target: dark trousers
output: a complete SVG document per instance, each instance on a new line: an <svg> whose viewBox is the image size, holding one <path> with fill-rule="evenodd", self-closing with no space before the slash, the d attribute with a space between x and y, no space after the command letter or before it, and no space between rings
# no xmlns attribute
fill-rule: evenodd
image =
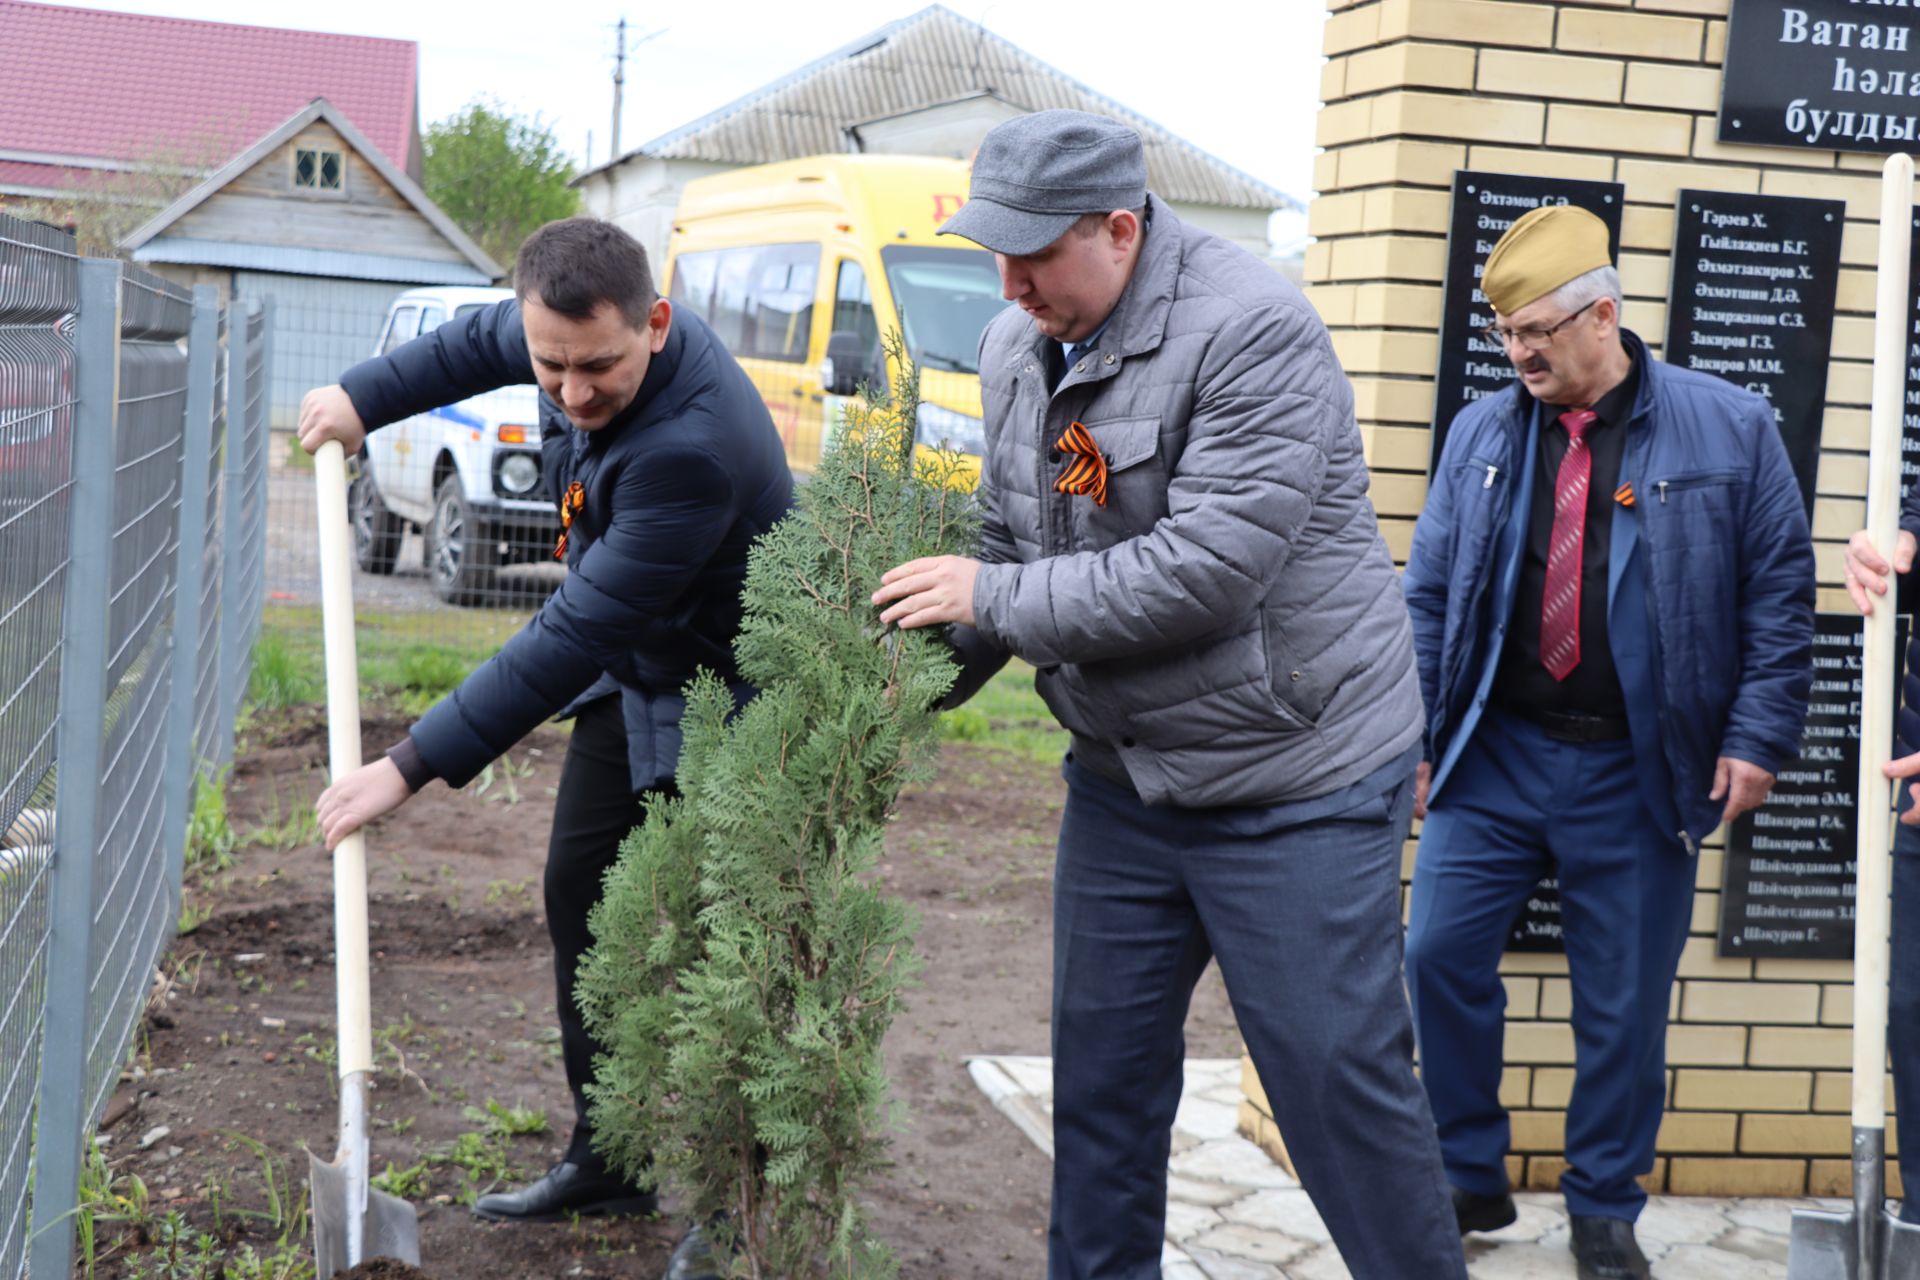
<svg viewBox="0 0 1920 1280"><path fill-rule="evenodd" d="M1920 1222L1920 831L1908 826L1897 831L1892 873L1891 938L1888 1040L1895 1096L1895 1124L1904 1197L1902 1216L1908 1222ZM1906 784L1902 784L1902 808L1907 807Z"/></svg>
<svg viewBox="0 0 1920 1280"><path fill-rule="evenodd" d="M1498 1097L1503 1061L1505 992L1498 969L1510 928L1540 877L1557 873L1572 994L1576 1079L1567 1110L1562 1191L1572 1214L1635 1219L1647 1198L1635 1179L1652 1169L1665 1096L1664 1049L1671 987L1688 930L1696 866L1672 834L1658 828L1640 796L1630 742L1574 744L1553 740L1534 724L1491 710L1482 718L1424 824L1412 887L1406 971L1420 1043L1421 1077L1431 1101L1450 1182L1478 1195L1506 1190L1509 1118Z"/></svg>
<svg viewBox="0 0 1920 1280"><path fill-rule="evenodd" d="M602 895L604 877L615 861L622 841L644 816L642 799L631 790L627 737L618 696L590 703L576 718L557 789L544 884L546 914L555 957L561 1039L566 1077L576 1107L576 1122L566 1158L594 1171L605 1167L601 1157L591 1149L592 1132L584 1089L592 1079L592 1059L605 1049L587 1033L573 995L574 975L581 958L593 943L587 917Z"/></svg>
<svg viewBox="0 0 1920 1280"><path fill-rule="evenodd" d="M1398 867L1411 816L1411 758L1331 797L1291 805L1196 810L1146 806L1136 794L1069 761L1055 882L1053 1023L1055 1160L1049 1252L1049 1280L1158 1280L1164 1234L1171 1125L1182 1093L1185 1021L1192 989L1212 957L1219 960L1238 1022L1300 1176L1356 1280L1465 1280L1466 1271L1426 1101L1412 1072L1410 1015L1402 986Z"/></svg>

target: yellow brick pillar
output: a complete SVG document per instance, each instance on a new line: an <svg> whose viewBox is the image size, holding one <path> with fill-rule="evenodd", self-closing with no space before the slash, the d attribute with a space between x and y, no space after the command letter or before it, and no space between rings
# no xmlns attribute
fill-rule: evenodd
<svg viewBox="0 0 1920 1280"><path fill-rule="evenodd" d="M1846 213L1813 522L1824 612L1849 608L1839 585L1844 538L1863 524L1879 155L1724 145L1714 140L1729 0L1328 0L1315 173L1305 281L1353 384L1383 535L1402 563L1425 495L1451 185L1456 168L1621 183L1625 189L1620 262L1627 323L1658 353L1663 345L1676 190L1689 188L1844 200ZM1678 1193L1745 1195L1845 1194L1849 1175L1850 966L1847 962L1723 959L1714 951L1723 863L1718 836L1700 857L1693 923L1670 1008L1668 1110L1650 1186ZM1551 1189L1564 1165L1560 1148L1574 1060L1564 956L1514 954L1502 964L1509 1000L1502 1098L1513 1111L1515 1184ZM1284 1161L1284 1150L1250 1065L1242 1130ZM1402 881L1411 875L1414 846L1408 843ZM1905 22L1911 9L1874 10Z"/></svg>

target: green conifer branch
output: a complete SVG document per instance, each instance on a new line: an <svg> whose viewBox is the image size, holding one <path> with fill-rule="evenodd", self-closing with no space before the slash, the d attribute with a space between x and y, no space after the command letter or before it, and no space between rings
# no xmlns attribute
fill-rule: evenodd
<svg viewBox="0 0 1920 1280"><path fill-rule="evenodd" d="M750 556L736 656L759 695L738 713L726 684L704 672L688 687L677 797L651 800L644 824L627 839L591 921L597 943L583 964L577 987L589 1027L605 1047L590 1094L601 1147L630 1176L674 1186L690 1216L730 1215L720 1227L735 1277L878 1279L896 1274L891 1256L865 1225L857 1193L883 1159L894 1108L888 1103L881 1042L917 969L910 912L871 884L887 819L902 788L927 773L937 743L936 706L957 675L942 635L880 626L868 596L886 568L920 556L971 552L978 538L958 456L915 448L919 379L895 334L888 339L894 382L851 406L793 515L762 537Z"/></svg>

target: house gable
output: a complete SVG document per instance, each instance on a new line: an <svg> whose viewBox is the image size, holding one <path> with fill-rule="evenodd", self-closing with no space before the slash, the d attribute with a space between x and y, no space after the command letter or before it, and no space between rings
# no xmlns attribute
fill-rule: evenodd
<svg viewBox="0 0 1920 1280"><path fill-rule="evenodd" d="M400 194L331 123L323 119L311 123L274 148L166 229L171 240L238 241L256 245L376 254L445 262L465 262L467 257ZM316 168L309 186L296 182L296 167L302 151L312 158ZM337 188L322 186L326 165L336 156L341 167Z"/></svg>
<svg viewBox="0 0 1920 1280"><path fill-rule="evenodd" d="M408 176L397 169L345 118L323 98L317 99L119 242L135 261L287 271L299 274L457 284L487 284L504 274L501 268L445 215Z"/></svg>

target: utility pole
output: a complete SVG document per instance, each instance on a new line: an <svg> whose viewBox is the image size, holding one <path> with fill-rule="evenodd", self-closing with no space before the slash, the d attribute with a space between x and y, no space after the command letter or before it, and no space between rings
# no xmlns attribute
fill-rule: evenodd
<svg viewBox="0 0 1920 1280"><path fill-rule="evenodd" d="M623 15L616 24L616 45L609 163L618 162L621 158L621 124L624 90L624 63L631 49L665 34L667 28L660 28L638 37L629 45L627 34L627 23Z"/></svg>
<svg viewBox="0 0 1920 1280"><path fill-rule="evenodd" d="M620 135L624 82L624 62L627 54L626 31L626 21L624 15L618 21L617 28L612 118L611 127L611 145L610 160L618 161L621 154L621 139Z"/></svg>

